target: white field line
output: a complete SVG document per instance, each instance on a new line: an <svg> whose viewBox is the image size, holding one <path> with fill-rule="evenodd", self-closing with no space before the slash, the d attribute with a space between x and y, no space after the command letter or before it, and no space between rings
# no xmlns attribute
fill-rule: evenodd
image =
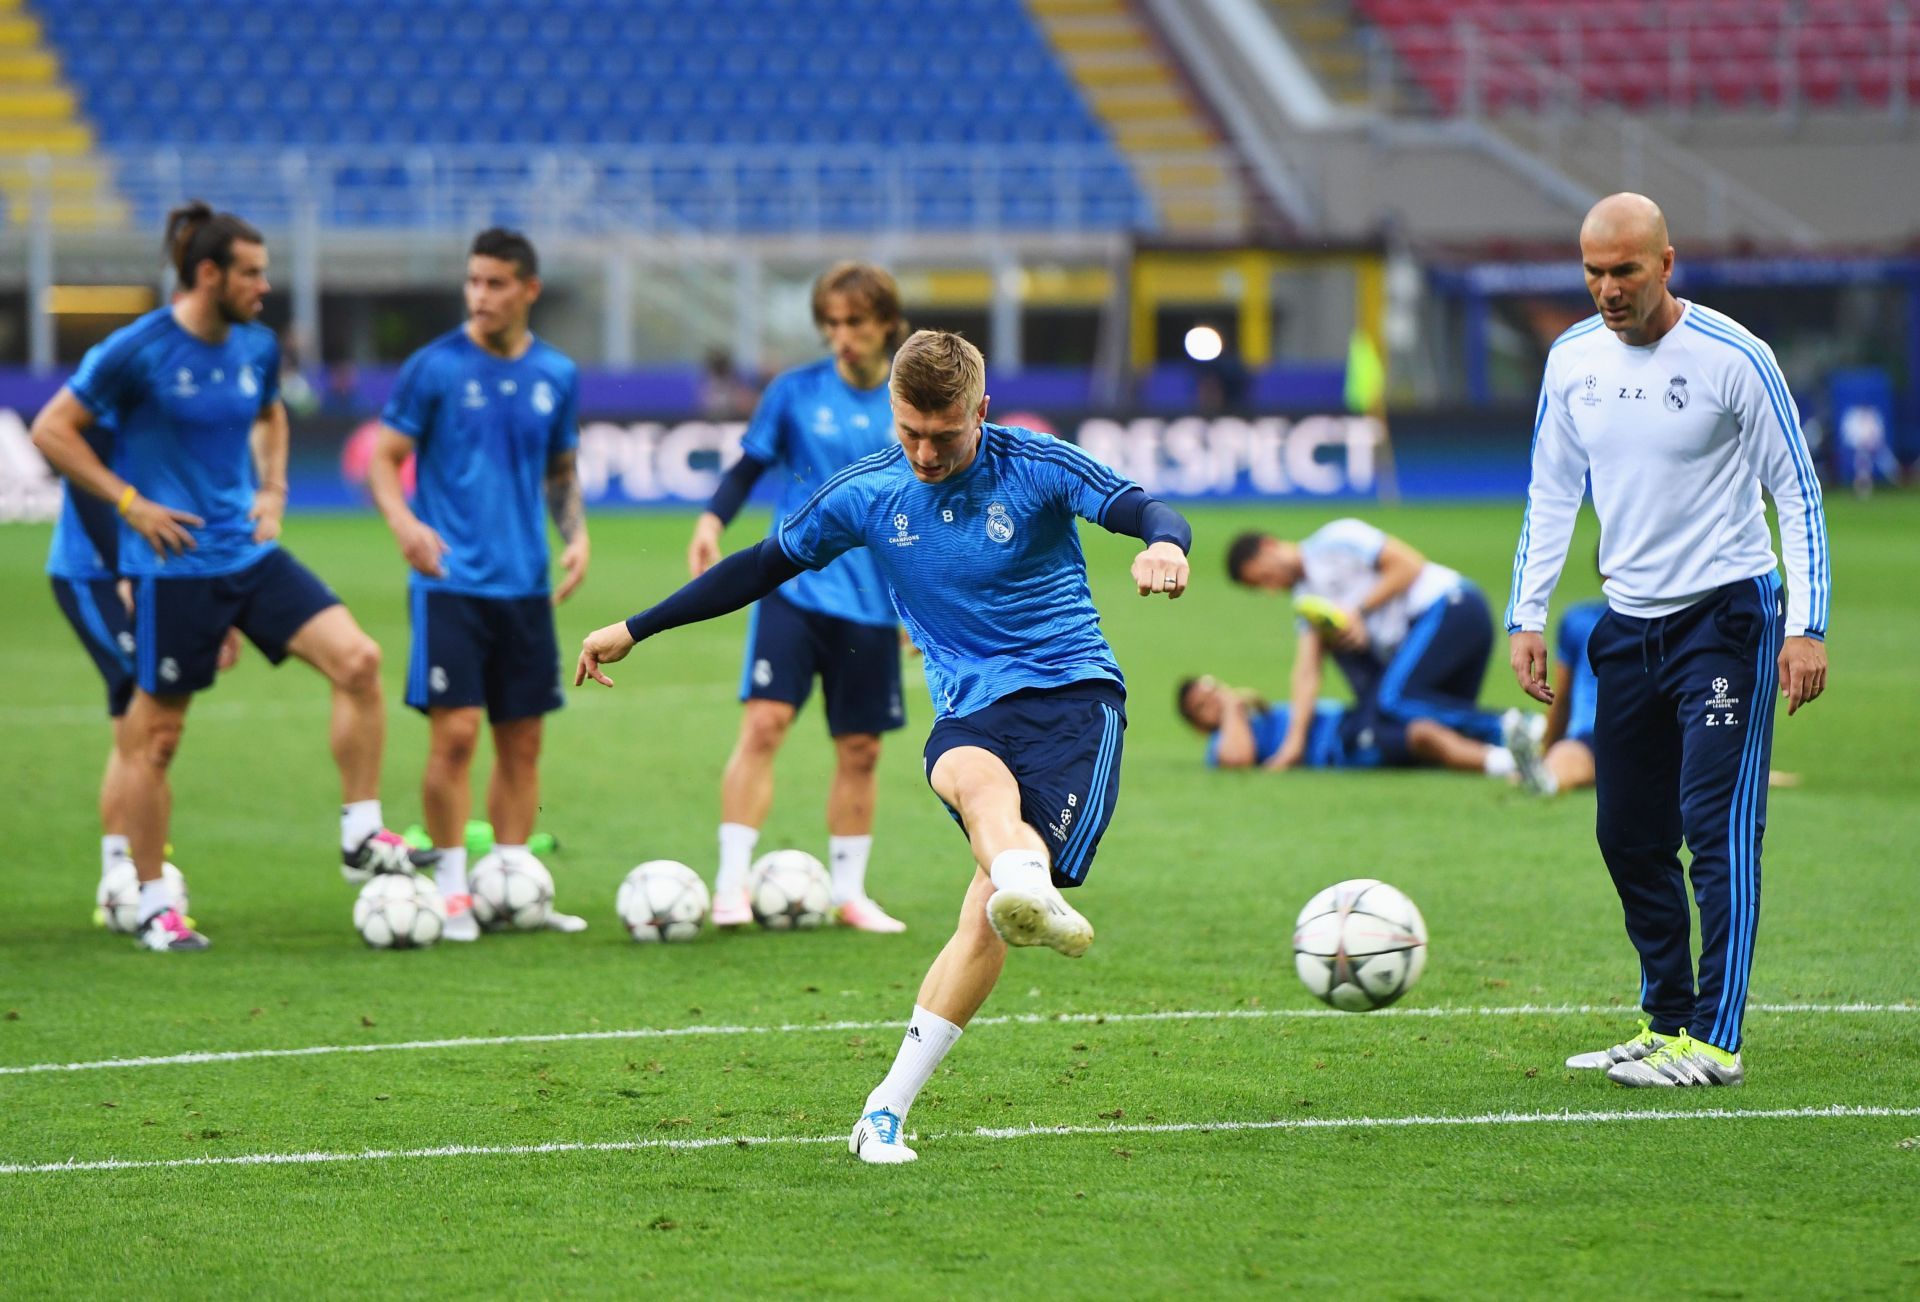
<svg viewBox="0 0 1920 1302"><path fill-rule="evenodd" d="M1571 1125L1738 1120L1826 1120L1920 1116L1920 1107L1838 1105L1777 1109L1706 1109L1683 1111L1620 1110L1328 1118L1079 1126L984 1128L912 1137L937 1142L975 1140L998 1141L1067 1136L1143 1136L1253 1132L1567 1124ZM266 1153L169 1159L107 1159L61 1162L0 1164L0 1175L30 1175L203 1167L297 1165L474 1156L520 1156L845 1144L845 1135L742 1136L511 1145L451 1145L395 1150Z"/></svg>
<svg viewBox="0 0 1920 1302"><path fill-rule="evenodd" d="M896 1020L845 1020L828 1022L768 1025L713 1025L451 1038L382 1043L319 1045L285 1048L190 1052L168 1055L0 1066L0 1076L189 1065L342 1054L421 1051L530 1044L902 1030L906 1023ZM1506 1006L1458 1007L1394 1007L1356 1015L1327 1008L1184 1010L1131 1013L1024 1014L976 1017L969 1028L1011 1025L1083 1025L1194 1021L1338 1019L1353 1021L1382 1018L1430 1019L1483 1017L1603 1015L1621 1017L1633 1011L1616 1005L1576 1004L1527 1004ZM1757 1003L1747 1005L1750 1013L1814 1015L1920 1013L1920 1003Z"/></svg>

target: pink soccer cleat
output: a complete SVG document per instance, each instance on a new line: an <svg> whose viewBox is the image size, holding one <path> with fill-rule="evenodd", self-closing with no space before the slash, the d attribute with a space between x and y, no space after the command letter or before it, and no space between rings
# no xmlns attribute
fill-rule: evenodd
<svg viewBox="0 0 1920 1302"><path fill-rule="evenodd" d="M906 931L906 924L892 917L870 897L861 896L839 903L835 909L835 916L841 925L865 932L887 934L900 933Z"/></svg>

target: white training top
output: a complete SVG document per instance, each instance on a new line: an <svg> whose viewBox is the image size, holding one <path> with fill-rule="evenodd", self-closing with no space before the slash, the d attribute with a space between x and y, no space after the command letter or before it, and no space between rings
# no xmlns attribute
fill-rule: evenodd
<svg viewBox="0 0 1920 1302"><path fill-rule="evenodd" d="M1549 595L1560 577L1588 476L1601 529L1599 564L1610 608L1624 615L1649 619L1685 609L1722 586L1771 572L1776 564L1760 489L1774 497L1790 590L1786 635L1824 637L1827 625L1830 571L1820 486L1791 395L1769 346L1728 317L1682 299L1682 317L1674 327L1650 346L1625 345L1596 315L1570 328L1550 348L1536 418L1528 505L1514 565L1507 631L1545 631Z"/></svg>
<svg viewBox="0 0 1920 1302"><path fill-rule="evenodd" d="M1294 592L1320 597L1347 611L1355 610L1378 583L1378 560L1387 535L1377 528L1355 518L1343 518L1325 525L1299 543L1304 574ZM1428 561L1410 587L1367 615L1364 620L1375 656L1385 662L1405 639L1412 623L1438 601L1459 590L1463 580L1456 570Z"/></svg>

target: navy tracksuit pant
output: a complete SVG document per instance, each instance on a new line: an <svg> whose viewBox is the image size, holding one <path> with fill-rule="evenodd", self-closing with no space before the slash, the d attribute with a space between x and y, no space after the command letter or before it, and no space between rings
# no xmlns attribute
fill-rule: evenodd
<svg viewBox="0 0 1920 1302"><path fill-rule="evenodd" d="M1641 1002L1655 1032L1670 1036L1684 1028L1695 1038L1729 1051L1739 1050L1759 909L1761 855L1783 621L1780 579L1771 573L1725 586L1684 611L1650 620L1606 612L1590 637L1587 656L1598 679L1595 749L1598 843L1623 904L1627 932L1640 956L1643 981ZM1678 854L1683 838L1692 854L1690 873L1703 936L1697 983L1691 955L1687 881Z"/></svg>
<svg viewBox="0 0 1920 1302"><path fill-rule="evenodd" d="M1347 658L1340 660L1359 700L1372 702L1383 717L1402 724L1429 718L1474 739L1494 745L1502 743L1500 715L1480 709L1478 702L1493 643L1493 622L1487 602L1477 586L1468 583L1434 603L1414 621L1403 642L1364 693Z"/></svg>

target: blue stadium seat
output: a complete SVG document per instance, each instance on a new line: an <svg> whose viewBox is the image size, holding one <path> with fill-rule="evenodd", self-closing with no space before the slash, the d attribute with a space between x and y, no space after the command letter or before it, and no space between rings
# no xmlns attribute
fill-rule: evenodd
<svg viewBox="0 0 1920 1302"><path fill-rule="evenodd" d="M967 177L913 166L906 197L881 194L879 157L817 193L756 163L725 204L715 200L713 172L664 167L651 180L656 200L694 224L738 220L743 229L880 229L904 200L910 219L933 228L990 219L1010 226L1135 225L1148 209L1125 164L1018 0L863 0L628 0L616 7L598 0L260 0L29 0L105 144L142 152L160 145L288 147L557 146L569 148L737 146L782 151L896 151L899 162L944 146L1086 146L1097 165L1067 199L1009 169L982 198ZM418 220L407 173L373 168L332 177L329 217L361 226ZM251 165L236 163L228 198L241 201Z"/></svg>

